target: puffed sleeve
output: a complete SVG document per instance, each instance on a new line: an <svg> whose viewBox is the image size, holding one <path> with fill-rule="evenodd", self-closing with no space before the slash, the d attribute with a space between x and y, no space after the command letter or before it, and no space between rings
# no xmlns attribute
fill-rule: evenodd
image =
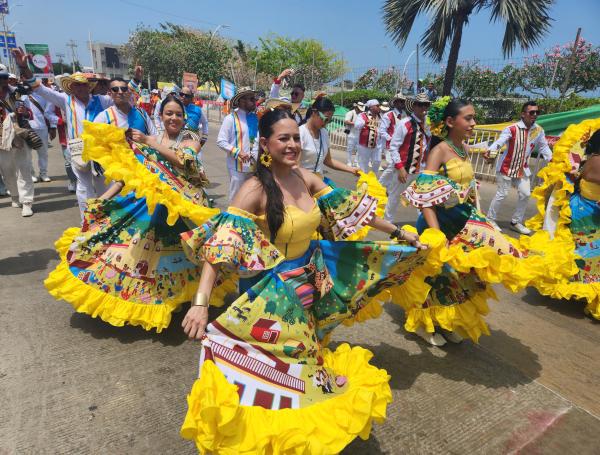
<svg viewBox="0 0 600 455"><path fill-rule="evenodd" d="M376 214L377 204L377 199L369 195L367 191L367 185L365 183L355 191L337 187L335 188L328 187L320 191L315 196L322 215L322 220L320 228L322 234L325 239L340 240L347 238L369 223Z"/></svg>
<svg viewBox="0 0 600 455"><path fill-rule="evenodd" d="M423 171L417 178L402 194L402 200L405 205L411 205L419 209L438 206L451 207L467 201L471 201L475 198L476 190L475 182L471 185L465 188L461 188L458 184L451 179L435 172L429 171Z"/></svg>
<svg viewBox="0 0 600 455"><path fill-rule="evenodd" d="M261 271L271 269L285 259L283 255L268 239L258 227L253 219L253 215L235 207L229 207L227 211L212 218L197 228L181 234L183 248L188 259L197 264L206 261L212 264L220 264L242 276L251 276Z"/></svg>

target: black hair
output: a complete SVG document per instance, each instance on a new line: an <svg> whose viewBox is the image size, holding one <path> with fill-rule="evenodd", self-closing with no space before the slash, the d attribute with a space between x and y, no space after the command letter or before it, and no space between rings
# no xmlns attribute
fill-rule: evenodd
<svg viewBox="0 0 600 455"><path fill-rule="evenodd" d="M266 96L266 92L263 90L261 90L257 92L257 96L260 98L265 98Z"/></svg>
<svg viewBox="0 0 600 455"><path fill-rule="evenodd" d="M283 223L285 210L283 199L283 194L279 186L274 179L271 169L263 165L261 161L261 155L267 152L261 148L255 175L260 182L266 194L267 199L266 204L266 216L270 234L270 241L274 242L278 231ZM292 115L287 109L273 109L266 112L261 118L258 125L260 137L269 138L273 133L273 125L281 120L286 119L294 120Z"/></svg>
<svg viewBox="0 0 600 455"><path fill-rule="evenodd" d="M600 130L597 130L590 138L588 142L587 143L585 150L585 155L600 154Z"/></svg>
<svg viewBox="0 0 600 455"><path fill-rule="evenodd" d="M531 100L526 102L522 105L522 109L521 112L525 112L528 106L538 106L538 104L535 100Z"/></svg>
<svg viewBox="0 0 600 455"><path fill-rule="evenodd" d="M446 106L444 110L442 118L444 123L444 129L449 130L445 122L448 117L455 117L460 114L460 110L466 106L472 105L472 103L466 100L462 99L452 99Z"/></svg>
<svg viewBox="0 0 600 455"><path fill-rule="evenodd" d="M302 122L302 124L306 123L312 114L316 112L322 112L320 113L331 112L335 112L335 106L332 101L328 98L324 96L318 97L307 111L304 119Z"/></svg>
<svg viewBox="0 0 600 455"><path fill-rule="evenodd" d="M300 89L304 92L306 91L305 86L301 83L295 83L292 87L292 91L294 88L298 88Z"/></svg>
<svg viewBox="0 0 600 455"><path fill-rule="evenodd" d="M171 102L174 102L180 106L182 110L182 112L185 116L186 111L185 107L180 99L176 96L172 94L169 94L162 100L161 105L159 110L159 114L162 115L166 105Z"/></svg>
<svg viewBox="0 0 600 455"><path fill-rule="evenodd" d="M115 82L122 82L128 84L128 82L124 79L122 77L118 77L118 76L110 79L110 83Z"/></svg>

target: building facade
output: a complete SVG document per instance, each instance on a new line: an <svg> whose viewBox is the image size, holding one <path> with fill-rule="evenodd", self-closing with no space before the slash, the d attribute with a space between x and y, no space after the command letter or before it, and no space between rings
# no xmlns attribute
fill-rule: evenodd
<svg viewBox="0 0 600 455"><path fill-rule="evenodd" d="M91 42L91 54L93 61L94 72L104 75L110 78L115 77L121 77L127 80L130 78L130 72L131 62L124 52L124 46L106 43L96 42Z"/></svg>

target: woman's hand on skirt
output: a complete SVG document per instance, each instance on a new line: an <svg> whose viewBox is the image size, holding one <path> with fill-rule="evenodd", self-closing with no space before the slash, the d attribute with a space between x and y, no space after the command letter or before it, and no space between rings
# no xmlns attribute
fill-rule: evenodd
<svg viewBox="0 0 600 455"><path fill-rule="evenodd" d="M194 339L199 340L204 336L206 327L208 323L208 307L198 306L192 306L188 311L182 322L182 326L186 335L187 335L190 340Z"/></svg>
<svg viewBox="0 0 600 455"><path fill-rule="evenodd" d="M412 246L417 248L423 250L428 248L428 245L422 244L419 239L419 235L415 233L409 232L405 230L402 230L402 239L410 243Z"/></svg>

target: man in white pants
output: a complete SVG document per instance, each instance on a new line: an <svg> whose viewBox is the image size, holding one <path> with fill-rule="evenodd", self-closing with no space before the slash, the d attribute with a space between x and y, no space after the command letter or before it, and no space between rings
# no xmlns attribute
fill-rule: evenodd
<svg viewBox="0 0 600 455"><path fill-rule="evenodd" d="M16 62L20 69L21 75L32 88L36 94L60 108L65 114L68 147L72 162L72 169L77 178L76 194L83 222L83 214L87 207L87 199L98 197L106 191L107 187L101 167L96 163L83 161L81 156L83 149L83 142L82 137L84 120L93 121L98 114L115 103L109 95L95 95L91 93L94 87L82 72L61 78L60 84L65 93L57 92L41 84L39 80L35 78L27 65L28 56L20 49L14 49L13 53ZM136 66L134 77L129 83L130 88L139 93L143 72L141 66Z"/></svg>
<svg viewBox="0 0 600 455"><path fill-rule="evenodd" d="M379 135L381 139L384 152L384 156L388 165L391 161L390 154L390 150L391 140L398 122L407 116L405 109L405 105L406 97L401 93L397 93L392 100L392 110L383 114L381 120L379 128Z"/></svg>
<svg viewBox="0 0 600 455"><path fill-rule="evenodd" d="M32 207L34 198L34 187L32 177L31 149L21 136L16 134L18 127L18 115L30 120L31 114L21 101L19 100L14 88L8 85L9 73L4 65L0 65L0 111L3 121L0 130L0 173L3 177L6 186L10 192L12 201L11 205L15 208L22 207L22 217L28 217L33 215Z"/></svg>
<svg viewBox="0 0 600 455"><path fill-rule="evenodd" d="M501 230L496 223L497 214L512 185L517 188L518 200L516 208L511 219L511 229L521 234L531 235L532 231L523 225L525 213L531 192L530 187L530 180L531 172L529 168L529 161L532 151L537 148L542 157L548 161L552 159L552 152L548 146L543 128L535 123L539 112L539 108L534 100L523 104L520 121L504 129L498 139L489 148L484 157L489 160L496 154L501 147L508 143L507 148L497 162L496 168L497 176L497 191L490 205L487 216L489 220L497 229Z"/></svg>
<svg viewBox="0 0 600 455"><path fill-rule="evenodd" d="M228 197L230 203L235 195L245 181L251 177L256 169L258 154L258 119L255 112L256 106L256 92L248 88L242 88L231 100L231 106L235 110L224 118L217 139L217 145L227 153L227 167L230 178Z"/></svg>
<svg viewBox="0 0 600 455"><path fill-rule="evenodd" d="M381 155L382 151L382 147L380 139L378 135L379 124L381 119L380 112L380 102L374 98L366 102L367 111L359 114L355 122L355 127L358 132L358 161L361 171L365 173L369 173L369 162L371 165L373 172L377 173L382 159Z"/></svg>
<svg viewBox="0 0 600 455"><path fill-rule="evenodd" d="M358 144L358 132L355 127L355 123L358 116L364 109L364 102L353 103L353 108L346 113L344 122L347 133L347 145L346 149L347 153L347 160L346 165L351 166L358 167L357 159L354 154Z"/></svg>
<svg viewBox="0 0 600 455"><path fill-rule="evenodd" d="M422 93L415 98L406 101L406 110L412 114L398 122L390 143L390 162L382 174L380 180L381 184L386 187L388 199L383 218L391 222L395 221L398 207L399 207L401 194L425 166L425 162L431 141L431 133L426 121L426 117L430 104L428 97Z"/></svg>
<svg viewBox="0 0 600 455"><path fill-rule="evenodd" d="M39 172L38 177L33 177L34 182L40 181L45 182L50 182L51 180L48 175L48 153L49 139L56 137L56 130L58 118L55 112L55 106L35 93L32 93L24 98L25 106L32 112L33 116L30 122L30 126L38 135L42 141L43 145L36 150L38 157L38 164Z"/></svg>

